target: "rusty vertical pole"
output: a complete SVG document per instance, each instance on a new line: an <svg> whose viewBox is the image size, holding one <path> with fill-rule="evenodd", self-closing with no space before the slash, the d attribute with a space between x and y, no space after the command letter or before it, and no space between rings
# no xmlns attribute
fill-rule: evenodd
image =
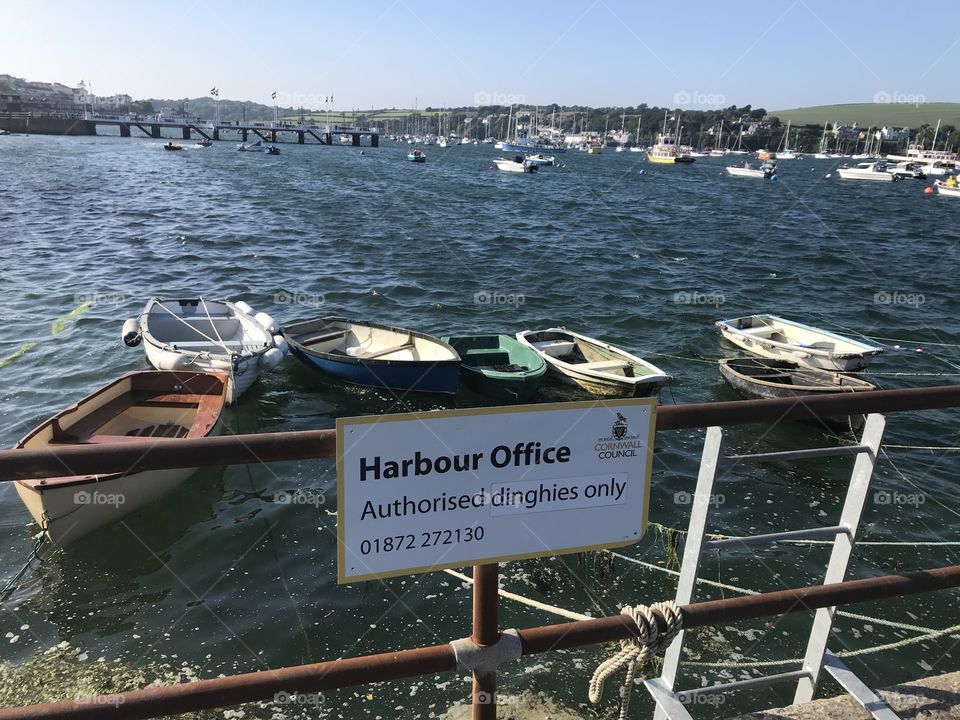
<svg viewBox="0 0 960 720"><path fill-rule="evenodd" d="M473 627L471 639L478 645L487 646L495 644L500 638L499 623L498 564L486 564L473 566ZM472 720L496 720L497 713L496 698L497 672L473 672L472 707Z"/></svg>

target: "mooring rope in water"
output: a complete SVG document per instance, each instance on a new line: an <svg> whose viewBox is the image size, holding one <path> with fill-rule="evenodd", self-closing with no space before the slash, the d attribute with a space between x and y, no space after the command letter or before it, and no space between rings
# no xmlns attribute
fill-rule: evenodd
<svg viewBox="0 0 960 720"><path fill-rule="evenodd" d="M626 615L634 621L638 631L636 635L621 641L621 649L616 654L600 663L590 680L588 696L591 702L595 704L600 701L605 681L614 673L622 667L626 667L626 676L621 692L620 720L625 720L628 711L633 685L634 674L637 668L649 659L662 653L682 629L682 617L678 607L674 601L656 602L650 606L642 605L622 607L621 614ZM654 611L658 612L666 622L666 630L661 634Z"/></svg>
<svg viewBox="0 0 960 720"><path fill-rule="evenodd" d="M42 532L37 539L30 553L26 562L21 568L4 586L0 591L0 602L5 601L18 587L18 582L28 570L35 559L39 559L39 553L47 538L46 532Z"/></svg>

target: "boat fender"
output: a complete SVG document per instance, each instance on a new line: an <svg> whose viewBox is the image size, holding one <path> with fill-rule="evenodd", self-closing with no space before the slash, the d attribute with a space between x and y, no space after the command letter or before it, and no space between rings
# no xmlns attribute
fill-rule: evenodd
<svg viewBox="0 0 960 720"><path fill-rule="evenodd" d="M261 366L269 371L279 366L283 359L284 353L278 348L274 347L266 351L261 357Z"/></svg>
<svg viewBox="0 0 960 720"><path fill-rule="evenodd" d="M250 315L254 315L254 311L252 307L247 303L243 301L240 301L233 303L236 308L244 313Z"/></svg>
<svg viewBox="0 0 960 720"><path fill-rule="evenodd" d="M129 347L136 347L141 343L142 339L137 320L135 318L131 318L126 320L122 328L122 339L125 345Z"/></svg>
<svg viewBox="0 0 960 720"><path fill-rule="evenodd" d="M286 339L281 335L273 335L273 342L274 346L278 349L285 355L289 352L289 345Z"/></svg>
<svg viewBox="0 0 960 720"><path fill-rule="evenodd" d="M276 332L279 328L273 318L265 312L258 312L254 317L254 319L261 328L272 334Z"/></svg>
<svg viewBox="0 0 960 720"><path fill-rule="evenodd" d="M771 175L770 178L771 182L773 182L777 181L777 175L775 174L773 175Z"/></svg>

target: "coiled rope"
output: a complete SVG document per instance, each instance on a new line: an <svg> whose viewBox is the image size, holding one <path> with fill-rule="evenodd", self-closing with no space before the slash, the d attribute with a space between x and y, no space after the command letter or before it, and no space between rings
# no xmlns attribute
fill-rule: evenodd
<svg viewBox="0 0 960 720"><path fill-rule="evenodd" d="M674 601L656 602L652 606L640 605L622 608L621 613L631 618L637 627L637 635L621 641L621 650L600 664L595 671L589 683L589 698L592 703L598 703L601 699L604 682L622 667L626 667L626 676L621 692L620 720L625 720L628 711L635 673L638 665L663 652L682 629L682 617L678 607ZM661 633L654 611L658 613L666 622L666 630Z"/></svg>

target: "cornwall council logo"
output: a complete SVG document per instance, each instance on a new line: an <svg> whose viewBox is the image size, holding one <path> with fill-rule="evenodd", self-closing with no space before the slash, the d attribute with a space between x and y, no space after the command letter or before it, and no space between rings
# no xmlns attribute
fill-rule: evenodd
<svg viewBox="0 0 960 720"><path fill-rule="evenodd" d="M625 437L628 427L628 423L626 418L621 413L617 413L617 418L613 424L612 431L614 438L618 440L622 439Z"/></svg>

